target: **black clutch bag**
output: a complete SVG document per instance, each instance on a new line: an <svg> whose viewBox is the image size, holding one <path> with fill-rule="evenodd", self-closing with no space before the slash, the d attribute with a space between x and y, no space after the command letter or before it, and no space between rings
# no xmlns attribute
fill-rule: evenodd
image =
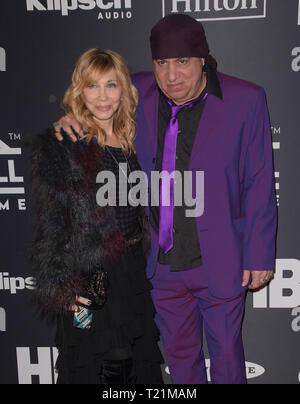
<svg viewBox="0 0 300 404"><path fill-rule="evenodd" d="M104 270L100 269L96 271L96 272L86 279L84 290L82 296L90 300L93 303L87 307L92 310L97 310L101 309L104 305L107 299L107 293L109 286L109 282L107 273Z"/></svg>

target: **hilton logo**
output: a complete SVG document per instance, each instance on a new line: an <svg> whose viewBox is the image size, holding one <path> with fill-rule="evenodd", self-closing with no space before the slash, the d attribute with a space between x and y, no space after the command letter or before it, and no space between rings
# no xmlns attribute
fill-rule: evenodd
<svg viewBox="0 0 300 404"><path fill-rule="evenodd" d="M185 13L190 14L199 21L207 21L228 20L241 19L264 18L266 17L266 0L162 0L162 8L163 16L173 13Z"/></svg>

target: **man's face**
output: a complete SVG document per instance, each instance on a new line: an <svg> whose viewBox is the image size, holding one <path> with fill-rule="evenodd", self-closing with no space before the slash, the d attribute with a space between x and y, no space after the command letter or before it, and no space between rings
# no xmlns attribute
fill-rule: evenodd
<svg viewBox="0 0 300 404"><path fill-rule="evenodd" d="M153 61L153 68L156 79L158 85L165 95L173 101L176 105L181 105L198 97L206 86L206 76L203 71L204 59L192 57L188 57L184 58L157 59Z"/></svg>

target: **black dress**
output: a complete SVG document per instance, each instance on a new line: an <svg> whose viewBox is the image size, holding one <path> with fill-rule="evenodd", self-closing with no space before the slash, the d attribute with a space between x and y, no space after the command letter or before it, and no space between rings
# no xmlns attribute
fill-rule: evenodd
<svg viewBox="0 0 300 404"><path fill-rule="evenodd" d="M58 372L58 384L99 384L103 358L107 352L117 348L131 347L137 384L162 384L162 378L160 365L164 362L158 346L159 334L158 329L154 321L155 310L152 302L150 290L152 286L146 277L146 259L141 242L131 246L127 252L121 256L118 263L106 269L109 279L109 285L107 300L102 309L93 312L93 319L91 328L82 330L73 326L73 313L68 313L60 317L57 328L56 343L59 350L59 354L56 365ZM123 234L129 239L135 238L140 230L138 219L138 207L128 206L124 207L116 206L116 216ZM128 171L141 170L134 153L126 157L122 150L117 148L106 147L104 155L105 169L115 172L118 185L119 169L117 163L126 162L130 165Z"/></svg>

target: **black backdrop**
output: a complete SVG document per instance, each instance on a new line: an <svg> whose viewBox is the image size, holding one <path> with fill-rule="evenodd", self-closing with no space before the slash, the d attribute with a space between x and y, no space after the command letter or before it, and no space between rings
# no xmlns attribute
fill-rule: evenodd
<svg viewBox="0 0 300 404"><path fill-rule="evenodd" d="M148 40L150 29L159 18L172 12L184 12L203 21L212 53L218 61L219 70L254 82L264 87L267 95L272 125L276 186L279 214L276 274L275 279L269 287L255 294L249 292L243 331L244 335L249 383L296 384L300 382L300 353L299 346L300 316L299 153L300 147L299 124L300 60L300 1L294 0L81 0L19 0L0 2L0 86L1 90L0 153L0 334L1 368L0 383L17 384L45 383L50 384L54 382L53 364L57 353L53 346L53 327L39 319L30 300L34 283L27 254L33 230L33 211L30 196L30 180L28 154L25 143L30 136L48 126L61 115L60 101L69 82L73 65L80 54L90 47L111 48L121 53L127 61L132 72L152 69ZM165 381L169 383L166 363L163 367Z"/></svg>

